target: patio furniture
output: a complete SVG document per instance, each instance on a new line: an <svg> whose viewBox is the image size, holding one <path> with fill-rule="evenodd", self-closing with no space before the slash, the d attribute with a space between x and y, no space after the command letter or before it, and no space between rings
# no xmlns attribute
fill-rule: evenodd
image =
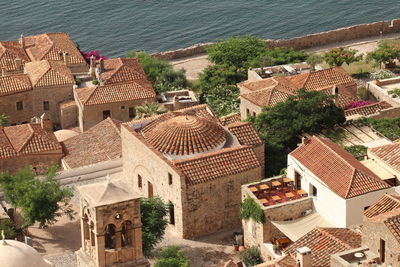
<svg viewBox="0 0 400 267"><path fill-rule="evenodd" d="M261 190L266 190L270 188L268 185L264 184L260 185L260 187Z"/></svg>
<svg viewBox="0 0 400 267"><path fill-rule="evenodd" d="M297 193L302 196L307 196L307 192L303 191L305 190L299 189L301 190L297 190Z"/></svg>
<svg viewBox="0 0 400 267"><path fill-rule="evenodd" d="M283 177L283 182L286 183L291 183L294 181L289 178L285 177L284 179Z"/></svg>
<svg viewBox="0 0 400 267"><path fill-rule="evenodd" d="M253 191L253 193L258 191L257 187L253 186L249 188L252 193Z"/></svg>
<svg viewBox="0 0 400 267"><path fill-rule="evenodd" d="M260 202L263 204L268 203L268 200L264 198L259 200L261 201Z"/></svg>
<svg viewBox="0 0 400 267"><path fill-rule="evenodd" d="M278 201L282 199L278 196L272 196L272 200L277 201Z"/></svg>
<svg viewBox="0 0 400 267"><path fill-rule="evenodd" d="M288 198L292 198L296 196L292 193L290 192L288 193L287 193L284 195Z"/></svg>
<svg viewBox="0 0 400 267"><path fill-rule="evenodd" d="M281 186L281 183L278 181L273 181L272 184L272 186L277 187Z"/></svg>

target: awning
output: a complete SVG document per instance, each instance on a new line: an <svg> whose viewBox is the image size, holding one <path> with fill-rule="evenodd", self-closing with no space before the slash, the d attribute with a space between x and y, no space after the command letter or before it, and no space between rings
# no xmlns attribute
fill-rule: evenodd
<svg viewBox="0 0 400 267"><path fill-rule="evenodd" d="M311 214L291 221L271 221L274 226L275 226L285 235L292 241L294 242L312 230L317 227L333 227L325 219L321 217L318 213L315 212Z"/></svg>
<svg viewBox="0 0 400 267"><path fill-rule="evenodd" d="M361 163L373 172L379 177L383 180L385 180L395 178L395 176L371 159L369 159L361 161Z"/></svg>

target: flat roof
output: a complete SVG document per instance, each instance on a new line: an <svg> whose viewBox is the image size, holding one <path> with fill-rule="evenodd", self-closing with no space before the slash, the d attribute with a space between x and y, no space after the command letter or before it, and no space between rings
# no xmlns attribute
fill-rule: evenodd
<svg viewBox="0 0 400 267"><path fill-rule="evenodd" d="M383 180L385 180L395 178L395 175L391 173L383 167L375 162L375 161L371 159L369 159L361 161L361 163L373 172L380 178Z"/></svg>

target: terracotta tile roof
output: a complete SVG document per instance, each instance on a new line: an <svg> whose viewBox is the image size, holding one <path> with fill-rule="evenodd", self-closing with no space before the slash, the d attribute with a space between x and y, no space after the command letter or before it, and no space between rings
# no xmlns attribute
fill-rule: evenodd
<svg viewBox="0 0 400 267"><path fill-rule="evenodd" d="M46 33L38 35L24 37L27 46L26 51L28 55L32 61L48 60L57 61L63 61L63 53L68 53L68 57L69 59L68 63L73 65L76 64L86 64L85 60L75 44L67 33L63 32L57 33Z"/></svg>
<svg viewBox="0 0 400 267"><path fill-rule="evenodd" d="M260 137L258 133L250 122L235 122L237 123L233 123L226 126L230 132L232 132L237 138L240 144L243 145L257 146L263 144L263 142Z"/></svg>
<svg viewBox="0 0 400 267"><path fill-rule="evenodd" d="M186 177L188 185L194 185L214 180L218 178L243 172L260 167L260 164L253 150L249 147L239 147L222 149L218 151L205 154L194 158L183 160L177 160L172 162L179 168L180 168Z"/></svg>
<svg viewBox="0 0 400 267"><path fill-rule="evenodd" d="M297 266L295 258L290 255L285 255L285 256L278 260L277 259L276 266L283 267L293 267Z"/></svg>
<svg viewBox="0 0 400 267"><path fill-rule="evenodd" d="M384 109L386 109L392 107L390 104L384 101L380 101L382 102L378 102L368 105L366 105L361 107L350 109L345 110L345 115L346 117L354 115L360 115L367 116L378 112Z"/></svg>
<svg viewBox="0 0 400 267"><path fill-rule="evenodd" d="M172 112L168 118L164 115L163 119L156 119L141 130L143 137L155 148L161 152L172 155L186 155L205 152L213 149L224 144L226 133L222 126L214 122L204 118L187 114L180 112Z"/></svg>
<svg viewBox="0 0 400 267"><path fill-rule="evenodd" d="M25 64L25 70L31 81L33 87L45 87L50 86L71 85L75 84L74 78L71 72L68 67L64 64L59 62L43 60L39 61L32 62Z"/></svg>
<svg viewBox="0 0 400 267"><path fill-rule="evenodd" d="M400 141L386 145L373 148L370 148L369 151L372 154L397 171L400 172Z"/></svg>
<svg viewBox="0 0 400 267"><path fill-rule="evenodd" d="M271 88L277 85L278 83L277 81L272 78L268 78L266 79L255 81L246 81L239 83L238 82L238 86L242 86L249 90L250 91L257 91L262 89Z"/></svg>
<svg viewBox="0 0 400 267"><path fill-rule="evenodd" d="M12 74L14 75L9 75L1 77L0 75L0 96L2 96L9 95L26 91L32 90L32 86L30 81L27 75L23 74Z"/></svg>
<svg viewBox="0 0 400 267"><path fill-rule="evenodd" d="M294 95L294 94L280 90L279 91L276 87L274 88L270 88L256 91L248 93L241 94L241 97L247 100L260 107L267 106L271 107L276 105L276 104L280 102L284 102L288 97Z"/></svg>
<svg viewBox="0 0 400 267"><path fill-rule="evenodd" d="M45 130L41 128L40 124L23 124L21 125L5 127L0 127L0 158L8 158L26 154L35 154L57 150L61 150L61 146L53 133Z"/></svg>
<svg viewBox="0 0 400 267"><path fill-rule="evenodd" d="M364 215L368 218L372 218L381 214L400 208L400 196L398 195L392 195L386 194L383 196L366 210L364 211Z"/></svg>
<svg viewBox="0 0 400 267"><path fill-rule="evenodd" d="M356 85L354 79L349 75L347 73L343 68L339 67L331 68L313 72L310 72L307 78L304 82L300 88L304 87L308 90L321 90L325 88L330 88L338 86L351 85Z"/></svg>
<svg viewBox="0 0 400 267"><path fill-rule="evenodd" d="M90 87L86 88L79 88L75 90L80 101L83 105L92 105L130 101L155 98L156 94L150 82L141 80L137 81L134 81L123 83L107 85Z"/></svg>
<svg viewBox="0 0 400 267"><path fill-rule="evenodd" d="M399 244L400 242L400 209L396 209L387 213L388 216L387 217L384 221L385 226L388 228L393 235Z"/></svg>
<svg viewBox="0 0 400 267"><path fill-rule="evenodd" d="M344 198L350 198L371 192L383 189L390 188L388 184L384 182L375 174L342 148L336 144L327 139L314 136L307 140L306 144L299 147L289 154L292 156L326 184L333 191L340 196Z"/></svg>
<svg viewBox="0 0 400 267"><path fill-rule="evenodd" d="M0 69L5 67L7 71L20 71L19 67L16 61L16 59L20 59L21 60L21 64L23 64L30 61L29 57L27 55L24 50L19 43L20 42L14 41L7 41L3 42L0 42Z"/></svg>
<svg viewBox="0 0 400 267"><path fill-rule="evenodd" d="M100 76L100 80L105 84L109 84L140 80L147 80L147 77L145 73L138 60L139 59L125 58L116 58L104 60L104 70Z"/></svg>
<svg viewBox="0 0 400 267"><path fill-rule="evenodd" d="M232 123L236 122L240 122L241 121L241 117L239 113L235 113L237 114L232 114L227 116L221 117L220 120L222 125L225 126Z"/></svg>
<svg viewBox="0 0 400 267"><path fill-rule="evenodd" d="M312 260L312 267L323 267L330 266L330 259L331 255L355 248L361 247L361 235L354 231L346 228L316 228L308 233L284 250L284 252L294 260L292 261L288 258L284 258L282 264L278 261L278 266L297 266L295 265L287 265L295 263L296 251L299 248L307 246L311 250Z"/></svg>
<svg viewBox="0 0 400 267"><path fill-rule="evenodd" d="M66 156L62 159L68 164L69 168L75 168L89 165L104 161L106 161L120 158L122 156L121 139L120 132L121 122L110 118L109 117L91 128L87 131L76 136L68 139L63 142L64 148L66 152Z"/></svg>

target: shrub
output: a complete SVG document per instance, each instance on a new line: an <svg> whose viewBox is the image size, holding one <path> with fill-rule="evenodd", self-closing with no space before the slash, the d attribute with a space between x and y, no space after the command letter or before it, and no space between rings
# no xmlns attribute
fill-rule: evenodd
<svg viewBox="0 0 400 267"><path fill-rule="evenodd" d="M400 97L400 88L396 88L391 90L390 91L389 89L388 94L392 96L391 97L395 98Z"/></svg>
<svg viewBox="0 0 400 267"><path fill-rule="evenodd" d="M94 56L95 60L104 59L109 59L105 56L101 55L101 54L100 50L94 50L87 52L80 50L82 51L80 51L82 55L88 63L89 63L92 56Z"/></svg>
<svg viewBox="0 0 400 267"><path fill-rule="evenodd" d="M82 84L82 80L78 78L76 78L75 81L76 85L81 85Z"/></svg>
<svg viewBox="0 0 400 267"><path fill-rule="evenodd" d="M363 56L361 55L356 56L357 51L358 50L340 47L338 48L333 48L326 52L325 52L323 56L326 63L330 65L331 67L336 66L341 66L345 63L348 65L354 62L356 62L362 60Z"/></svg>
<svg viewBox="0 0 400 267"><path fill-rule="evenodd" d="M259 223L265 223L265 216L264 212L261 208L255 201L254 199L248 196L247 196L241 205L240 212L240 217L242 220L246 220L250 219L250 218Z"/></svg>
<svg viewBox="0 0 400 267"><path fill-rule="evenodd" d="M382 118L378 119L368 118L362 118L357 120L356 121L355 119L354 124L358 126L370 126L383 135L388 138L392 140L394 140L400 138L400 118Z"/></svg>
<svg viewBox="0 0 400 267"><path fill-rule="evenodd" d="M190 266L187 258L178 246L169 246L167 247L162 249L160 253L160 257L156 262L154 266L155 267L188 267Z"/></svg>
<svg viewBox="0 0 400 267"><path fill-rule="evenodd" d="M251 67L264 67L269 66L303 62L307 59L307 54L303 51L295 51L294 49L286 47L280 47L273 49L269 49L264 52L250 62Z"/></svg>
<svg viewBox="0 0 400 267"><path fill-rule="evenodd" d="M240 259L247 267L251 267L258 264L262 263L261 254L259 249L257 246L253 246L249 248L240 253Z"/></svg>
<svg viewBox="0 0 400 267"><path fill-rule="evenodd" d="M351 154L356 158L358 158L366 155L367 154L367 150L368 148L362 145L354 145L352 146L344 147L345 150Z"/></svg>
<svg viewBox="0 0 400 267"><path fill-rule="evenodd" d="M1 221L0 222L0 232L3 231L5 231L4 232L6 239L13 239L17 237L18 231L18 230L15 224L10 220L3 220Z"/></svg>
<svg viewBox="0 0 400 267"><path fill-rule="evenodd" d="M379 70L371 74L371 79L374 80L380 80L384 79L393 78L397 76L393 73L389 71L385 70Z"/></svg>
<svg viewBox="0 0 400 267"><path fill-rule="evenodd" d="M361 107L367 105L373 104L375 102L371 101L367 101L361 100L359 101L355 101L350 103L345 109L348 110L346 109L351 109Z"/></svg>
<svg viewBox="0 0 400 267"><path fill-rule="evenodd" d="M96 78L92 80L92 84L94 85L98 85L99 83L99 82Z"/></svg>

